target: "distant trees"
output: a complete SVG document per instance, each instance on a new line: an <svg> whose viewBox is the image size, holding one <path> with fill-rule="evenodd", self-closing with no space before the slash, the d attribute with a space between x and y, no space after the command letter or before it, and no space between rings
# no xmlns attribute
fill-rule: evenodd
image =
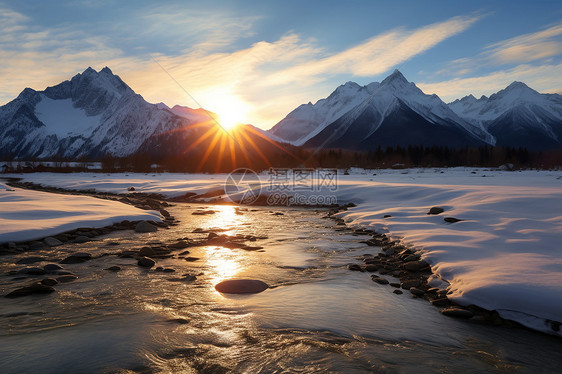
<svg viewBox="0 0 562 374"><path fill-rule="evenodd" d="M389 168L398 163L407 167L450 167L461 166L484 167L495 167L505 164L513 164L513 168L562 168L562 150L552 150L539 152L521 148L482 146L478 148L451 148L439 146L426 147L418 146L377 148L373 150L363 152L338 149L326 149L316 150L284 145L283 147L259 147L255 149L242 149L238 147L208 151L205 145L183 153L168 154L164 156L140 152L126 157L118 157L106 155L96 159L82 158L78 160L71 160L60 158L45 161L31 160L26 163L18 162L13 165L6 163L9 169L17 171L50 171L65 172L86 171L91 169L92 161L101 162L101 171L106 172L140 172L144 173L157 171L180 172L229 172L237 168L246 167L255 170L265 170L271 167L293 168L302 167L340 168L361 167L370 169ZM24 168L27 164L33 166Z"/></svg>

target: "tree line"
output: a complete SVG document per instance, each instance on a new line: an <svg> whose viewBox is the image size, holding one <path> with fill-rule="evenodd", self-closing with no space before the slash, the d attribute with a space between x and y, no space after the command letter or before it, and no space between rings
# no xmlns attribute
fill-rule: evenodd
<svg viewBox="0 0 562 374"><path fill-rule="evenodd" d="M525 148L499 147L486 146L475 148L451 148L439 146L426 147L418 146L378 148L367 152L362 152L339 149L329 149L315 150L283 145L285 147L266 147L260 150L245 150L235 149L231 152L204 152L200 148L184 154L160 156L143 152L125 157L115 157L107 154L99 158L82 158L78 160L52 159L49 163L36 159L13 163L8 161L2 164L3 172L28 172L45 171L68 172L82 171L121 172L187 172L222 173L229 172L237 168L250 168L257 171L271 167L284 168L344 168L355 167L371 169L398 167L454 167L458 166L479 167L496 167L510 164L510 168L519 169L530 168L549 169L562 167L562 150L532 151Z"/></svg>

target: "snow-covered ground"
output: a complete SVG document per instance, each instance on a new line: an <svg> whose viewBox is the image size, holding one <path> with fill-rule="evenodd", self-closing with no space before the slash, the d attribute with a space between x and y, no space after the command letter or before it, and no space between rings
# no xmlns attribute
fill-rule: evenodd
<svg viewBox="0 0 562 374"><path fill-rule="evenodd" d="M99 228L126 220L146 220L161 221L160 213L153 211L146 211L116 201L104 200L86 196L73 196L11 188L4 184L0 183L0 243L34 240L67 231L83 227Z"/></svg>
<svg viewBox="0 0 562 374"><path fill-rule="evenodd" d="M355 202L357 206L339 214L352 226L372 228L419 248L437 276L433 283L450 288L450 298L462 304L472 304L498 311L501 316L518 321L537 330L554 333L547 320L562 321L562 171L499 171L464 168L453 169L365 170L351 170L350 175L338 175L338 185L335 193L339 203ZM227 175L183 174L119 174L115 175L88 173L71 174L34 173L21 175L24 180L51 186L125 193L130 186L141 192L158 192L170 197L182 195L189 191L199 193L223 188ZM442 206L446 211L439 215L426 215L431 206ZM454 223L444 222L443 217L455 217L464 221ZM259 176L266 185L267 173ZM300 194L314 194L314 191L301 191Z"/></svg>

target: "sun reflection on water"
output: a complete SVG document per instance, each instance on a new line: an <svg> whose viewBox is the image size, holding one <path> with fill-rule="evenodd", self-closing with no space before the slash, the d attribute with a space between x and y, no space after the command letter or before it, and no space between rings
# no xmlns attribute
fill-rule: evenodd
<svg viewBox="0 0 562 374"><path fill-rule="evenodd" d="M231 249L216 247L206 247L205 250L207 253L207 262L209 266L214 272L212 277L214 285L222 280L234 277L242 268L242 265L235 254L233 254Z"/></svg>
<svg viewBox="0 0 562 374"><path fill-rule="evenodd" d="M244 269L244 255L239 251L218 246L209 246L202 249L204 249L208 267L210 271L210 279L212 287L223 280L235 277L238 273ZM224 206L218 206L212 207L216 214L205 216L209 219L206 223L208 229L214 228L222 230L218 234L235 235L239 233L248 219L244 216L236 213L238 207L226 205Z"/></svg>
<svg viewBox="0 0 562 374"><path fill-rule="evenodd" d="M242 226L246 220L244 216L236 214L237 207L229 205L220 205L212 208L215 214L207 216L209 220L207 221L208 229L213 228L217 228L225 231L221 232L230 235L234 235L241 225Z"/></svg>

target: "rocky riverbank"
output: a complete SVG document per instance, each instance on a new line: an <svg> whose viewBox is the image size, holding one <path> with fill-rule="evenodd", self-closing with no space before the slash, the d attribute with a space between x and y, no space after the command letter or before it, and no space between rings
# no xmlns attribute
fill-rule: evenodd
<svg viewBox="0 0 562 374"><path fill-rule="evenodd" d="M199 261L197 257L189 256L190 252L188 248L206 246L218 246L233 249L240 249L248 251L263 251L263 247L251 245L247 242L254 242L259 239L267 239L263 236L258 237L250 235L235 235L231 236L217 233L213 230L196 229L193 233L195 237L185 237L179 238L175 241L163 242L149 242L144 246L137 249L112 252L105 252L97 256L87 252L74 252L61 259L50 256L31 256L20 258L14 263L18 265L29 265L16 270L9 271L6 276L12 277L12 281L32 281L28 285L15 289L4 296L8 298L13 298L37 294L45 294L55 292L56 284L71 282L79 277L64 266L85 263L102 257L113 256L120 259L130 258L135 261L138 267L144 268L148 271L167 273L176 273L176 269L169 267L158 266L158 261L172 257L190 262ZM196 280L199 274L184 273L179 276L174 276L166 279L173 282L191 282ZM117 272L122 268L117 265L106 267L106 271ZM153 224L142 221L135 226L145 228ZM106 244L108 246L119 246L119 242L113 241ZM39 267L35 264L44 264ZM81 241L72 243L84 243Z"/></svg>
<svg viewBox="0 0 562 374"><path fill-rule="evenodd" d="M381 248L381 253L365 254L357 258L358 263L351 263L347 265L348 270L353 271L369 273L371 279L377 286L390 288L395 295L408 294L412 297L427 301L436 307L440 308L440 312L444 315L467 320L474 323L512 327L526 327L516 322L502 318L496 311L484 309L475 305L462 306L447 297L447 290L434 287L429 283L433 275L430 264L423 260L419 249L403 245L400 241L392 240L386 235L366 229L355 229L352 233L371 237L363 241L367 245ZM336 221L341 230L353 230L347 227L343 219L338 218L336 214L356 205L349 204L330 210L325 217ZM560 323L550 320L553 331L559 331ZM436 207L432 207L427 214L435 214Z"/></svg>

